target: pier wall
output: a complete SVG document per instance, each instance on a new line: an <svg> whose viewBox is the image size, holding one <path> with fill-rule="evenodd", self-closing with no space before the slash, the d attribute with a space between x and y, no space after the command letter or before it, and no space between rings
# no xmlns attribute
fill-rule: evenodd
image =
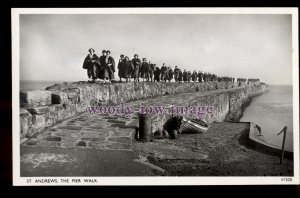
<svg viewBox="0 0 300 198"><path fill-rule="evenodd" d="M200 91L205 92L218 89L221 93L205 95L188 102L189 105L210 105L215 106L213 116L205 119L208 123L215 121L224 121L229 112L237 112L240 107L250 98L255 95L260 94L266 90L267 86L263 84L255 85L231 90L235 85L230 82L216 82L194 83L154 83L150 82L138 83L114 83L109 85L97 84L93 84L85 82L68 83L56 84L45 89L47 90L29 90L20 92L20 129L21 137L30 137L48 127L58 123L64 120L85 112L88 106L111 105L159 96ZM159 115L152 120L156 120L154 130L162 126L168 117L164 115Z"/></svg>

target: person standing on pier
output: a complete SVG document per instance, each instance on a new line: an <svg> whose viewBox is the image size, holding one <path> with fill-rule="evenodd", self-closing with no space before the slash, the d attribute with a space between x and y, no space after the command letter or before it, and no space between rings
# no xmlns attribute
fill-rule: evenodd
<svg viewBox="0 0 300 198"><path fill-rule="evenodd" d="M166 68L165 63L163 63L163 67L162 65L160 72L161 70L161 81L165 81L166 83L167 73L167 66Z"/></svg>
<svg viewBox="0 0 300 198"><path fill-rule="evenodd" d="M154 72L154 81L159 82L160 82L160 76L161 72L159 68L160 67L156 67L156 70Z"/></svg>
<svg viewBox="0 0 300 198"><path fill-rule="evenodd" d="M195 82L196 82L197 78L197 73L195 69L192 74L192 81Z"/></svg>
<svg viewBox="0 0 300 198"><path fill-rule="evenodd" d="M151 80L152 83L154 79L153 78L156 65L157 64L152 64L151 62L149 69L150 67L149 73L149 77Z"/></svg>
<svg viewBox="0 0 300 198"><path fill-rule="evenodd" d="M114 58L111 56L110 55L111 53L108 49L107 52L107 62L109 74L109 82L111 82L111 80L114 80L115 64Z"/></svg>
<svg viewBox="0 0 300 198"><path fill-rule="evenodd" d="M85 59L83 65L83 69L87 69L88 78L93 80L91 81L94 82L97 78L97 74L100 64L98 56L94 53L96 51L92 48L88 49L89 53Z"/></svg>
<svg viewBox="0 0 300 198"><path fill-rule="evenodd" d="M180 83L183 79L183 74L180 68L178 71L178 77L177 81Z"/></svg>
<svg viewBox="0 0 300 198"><path fill-rule="evenodd" d="M171 67L168 67L168 78L169 84L173 78L173 71Z"/></svg>
<svg viewBox="0 0 300 198"><path fill-rule="evenodd" d="M109 76L108 69L109 69L106 61L107 57L107 54L105 50L102 51L102 56L98 59L100 59L100 68L98 72L98 78L104 80L104 84L109 78Z"/></svg>
<svg viewBox="0 0 300 198"><path fill-rule="evenodd" d="M183 82L186 82L187 80L187 72L184 68L183 75Z"/></svg>
<svg viewBox="0 0 300 198"><path fill-rule="evenodd" d="M124 78L125 78L126 80L127 76L125 76L125 68L126 70L125 65L125 61L123 53L122 55L121 53L118 65L118 75L120 80L118 81L121 82L123 77Z"/></svg>
<svg viewBox="0 0 300 198"><path fill-rule="evenodd" d="M191 78L191 72L189 70L187 73L187 81L190 82Z"/></svg>
<svg viewBox="0 0 300 198"><path fill-rule="evenodd" d="M139 82L139 70L141 66L141 61L138 57L138 54L134 54L134 59L133 57L132 62L134 69L133 74L134 82Z"/></svg>
<svg viewBox="0 0 300 198"><path fill-rule="evenodd" d="M197 75L198 79L198 82L202 82L203 75L202 71L199 71Z"/></svg>
<svg viewBox="0 0 300 198"><path fill-rule="evenodd" d="M149 81L149 76L148 74L149 70L149 66L147 62L147 60L148 59L144 58L141 60L143 61L141 65L140 71L140 75L142 78L144 83L145 79L148 81Z"/></svg>
<svg viewBox="0 0 300 198"><path fill-rule="evenodd" d="M131 77L134 70L132 62L127 55L125 58L124 68L125 66L124 71L124 77L126 78L126 82L129 82L127 81L131 82Z"/></svg>
<svg viewBox="0 0 300 198"><path fill-rule="evenodd" d="M175 82L179 82L178 81L179 70L177 66L175 66L174 72L174 76Z"/></svg>

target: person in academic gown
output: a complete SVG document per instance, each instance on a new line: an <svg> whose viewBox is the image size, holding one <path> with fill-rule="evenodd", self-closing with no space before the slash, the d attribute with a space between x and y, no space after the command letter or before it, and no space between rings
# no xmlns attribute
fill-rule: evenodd
<svg viewBox="0 0 300 198"><path fill-rule="evenodd" d="M91 79L94 83L97 78L97 73L100 66L100 64L98 56L94 53L96 51L92 48L88 49L89 53L85 59L83 65L83 69L87 69L88 78Z"/></svg>
<svg viewBox="0 0 300 198"><path fill-rule="evenodd" d="M103 50L102 52L102 56L100 56L100 68L98 74L98 78L104 80L104 84L109 78L109 67L107 63L108 63L108 59L106 50Z"/></svg>

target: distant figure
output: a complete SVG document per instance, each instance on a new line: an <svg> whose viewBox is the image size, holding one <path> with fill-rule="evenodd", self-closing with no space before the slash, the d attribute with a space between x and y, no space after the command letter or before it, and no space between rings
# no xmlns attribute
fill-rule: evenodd
<svg viewBox="0 0 300 198"><path fill-rule="evenodd" d="M150 64L149 77L152 83L154 79L153 80L154 75L154 71L155 71L156 64Z"/></svg>
<svg viewBox="0 0 300 198"><path fill-rule="evenodd" d="M118 65L118 75L120 80L118 81L121 82L122 80L122 78L125 78L126 80L127 76L125 74L125 69L126 71L125 65L125 61L123 53L122 55L121 53Z"/></svg>
<svg viewBox="0 0 300 198"><path fill-rule="evenodd" d="M161 72L159 68L160 67L156 67L156 70L154 72L154 81L159 82L160 82L160 76Z"/></svg>
<svg viewBox="0 0 300 198"><path fill-rule="evenodd" d="M190 82L191 78L191 72L189 70L187 73L187 81Z"/></svg>
<svg viewBox="0 0 300 198"><path fill-rule="evenodd" d="M193 82L196 82L197 80L197 74L196 70L194 70L191 77Z"/></svg>
<svg viewBox="0 0 300 198"><path fill-rule="evenodd" d="M140 78L139 74L139 70L141 66L141 61L138 57L138 54L135 54L133 59L132 60L133 65L134 69L132 77L134 78L134 82L139 82L139 76Z"/></svg>
<svg viewBox="0 0 300 198"><path fill-rule="evenodd" d="M147 62L147 60L148 59L144 58L141 60L143 61L141 65L140 72L140 76L143 80L144 83L145 79L148 81L149 81L149 73L148 75L149 71L149 66Z"/></svg>
<svg viewBox="0 0 300 198"><path fill-rule="evenodd" d="M129 82L127 81L131 82L131 78L132 74L134 71L133 65L131 61L128 56L125 57L125 61L124 66L125 66L124 73L124 77L126 78L126 82Z"/></svg>
<svg viewBox="0 0 300 198"><path fill-rule="evenodd" d="M100 59L100 68L98 72L98 78L104 80L104 84L106 81L107 80L109 80L109 71L110 69L107 63L108 62L107 57L108 59L106 50L103 50L102 52L102 56L98 59Z"/></svg>
<svg viewBox="0 0 300 198"><path fill-rule="evenodd" d="M203 75L202 71L199 71L197 75L198 79L198 82L202 82Z"/></svg>
<svg viewBox="0 0 300 198"><path fill-rule="evenodd" d="M108 49L107 52L107 62L109 74L109 82L114 79L115 66L115 62L113 57L110 56L111 53Z"/></svg>
<svg viewBox="0 0 300 198"><path fill-rule="evenodd" d="M96 51L92 48L88 49L89 53L85 59L83 65L83 69L87 69L87 72L89 80L92 79L92 83L93 81L94 83L97 78L97 72L99 68L100 64L98 56L94 53Z"/></svg>
<svg viewBox="0 0 300 198"><path fill-rule="evenodd" d="M174 76L175 82L178 82L179 69L176 65L174 71Z"/></svg>
<svg viewBox="0 0 300 198"><path fill-rule="evenodd" d="M183 82L186 82L187 80L187 72L184 68L183 75Z"/></svg>
<svg viewBox="0 0 300 198"><path fill-rule="evenodd" d="M167 72L168 76L167 74L168 78L169 84L173 78L173 71L171 67L168 67L168 72L167 70L168 74Z"/></svg>
<svg viewBox="0 0 300 198"><path fill-rule="evenodd" d="M167 76L167 66L166 68L165 63L163 63L163 66L161 68L161 80L166 82L167 78L166 80Z"/></svg>
<svg viewBox="0 0 300 198"><path fill-rule="evenodd" d="M183 80L183 74L181 70L179 69L178 75L178 79L177 79L179 83Z"/></svg>

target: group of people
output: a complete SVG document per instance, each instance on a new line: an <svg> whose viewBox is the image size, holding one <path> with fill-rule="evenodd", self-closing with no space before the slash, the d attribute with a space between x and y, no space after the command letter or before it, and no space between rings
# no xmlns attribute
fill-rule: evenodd
<svg viewBox="0 0 300 198"><path fill-rule="evenodd" d="M111 55L110 57L111 52L108 50L103 50L102 52L102 56L98 57L95 53L95 50L92 48L88 49L89 53L85 59L83 65L83 69L87 69L87 74L89 79L91 79L94 83L97 78L104 80L104 82L108 81L110 83L114 78L115 67L115 63L114 59Z"/></svg>
<svg viewBox="0 0 300 198"><path fill-rule="evenodd" d="M206 82L210 81L225 82L235 82L235 78L226 76L218 76L215 74L199 71L194 70L193 72L184 69L183 71L175 65L174 71L170 66L166 66L164 62L160 69L159 67L149 61L145 58L140 59L138 54L134 54L134 58L130 60L130 58L121 54L119 61L117 66L118 70L119 81L122 81L122 78L126 80L126 82L131 82L131 78L135 82L139 82L140 77L143 81L160 82L160 81L167 82L171 82L174 78L175 82ZM115 66L115 62L109 50L102 50L102 56L98 57L95 53L94 49L90 48L89 53L85 59L83 64L83 68L87 70L88 77L94 82L98 78L104 80L105 83L107 79L109 83L114 80ZM238 78L236 82L242 82L246 81L246 79ZM258 79L248 79L254 82L260 81Z"/></svg>

